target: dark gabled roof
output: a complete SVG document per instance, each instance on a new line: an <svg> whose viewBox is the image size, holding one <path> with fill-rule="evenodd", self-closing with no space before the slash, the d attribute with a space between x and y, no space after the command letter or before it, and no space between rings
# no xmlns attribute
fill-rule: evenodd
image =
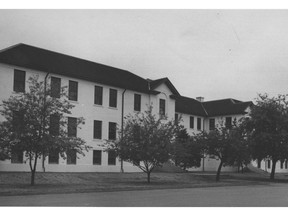
<svg viewBox="0 0 288 216"><path fill-rule="evenodd" d="M245 114L245 110L250 106L254 104L251 101L245 102L233 99L223 99L221 100L210 101L204 102L202 103L204 108L208 114L209 117L218 116L230 115L239 114Z"/></svg>
<svg viewBox="0 0 288 216"><path fill-rule="evenodd" d="M147 79L148 83L149 81L150 86L150 90L152 91L154 90L159 86L164 83L166 84L173 94L173 95L180 96L179 92L177 90L172 83L166 76L165 78L163 78L155 80L151 80Z"/></svg>
<svg viewBox="0 0 288 216"><path fill-rule="evenodd" d="M62 75L70 77L99 83L146 93L149 92L148 81L128 71L112 67L89 61L44 49L24 44L18 44L16 45L0 51L0 62L21 67Z"/></svg>
<svg viewBox="0 0 288 216"><path fill-rule="evenodd" d="M191 98L180 96L181 97L176 97L175 108L175 112L192 115L196 115L205 117L207 114L205 110L202 105L202 103L192 98Z"/></svg>

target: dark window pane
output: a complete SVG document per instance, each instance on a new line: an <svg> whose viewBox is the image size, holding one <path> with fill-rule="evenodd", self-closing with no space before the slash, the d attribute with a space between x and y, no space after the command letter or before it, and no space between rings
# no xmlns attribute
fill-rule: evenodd
<svg viewBox="0 0 288 216"><path fill-rule="evenodd" d="M100 121L94 120L94 139L102 139L102 121Z"/></svg>
<svg viewBox="0 0 288 216"><path fill-rule="evenodd" d="M26 72L24 71L19 70L15 69L14 72L14 82L13 91L18 92L25 92L25 80Z"/></svg>
<svg viewBox="0 0 288 216"><path fill-rule="evenodd" d="M13 118L12 122L14 131L18 133L19 133L23 132L24 126L24 113L21 111L13 111Z"/></svg>
<svg viewBox="0 0 288 216"><path fill-rule="evenodd" d="M226 126L227 128L231 128L232 126L232 117L226 117L226 122L225 120Z"/></svg>
<svg viewBox="0 0 288 216"><path fill-rule="evenodd" d="M116 153L113 151L108 151L108 165L116 165Z"/></svg>
<svg viewBox="0 0 288 216"><path fill-rule="evenodd" d="M69 81L69 100L77 101L78 99L78 82L73 81Z"/></svg>
<svg viewBox="0 0 288 216"><path fill-rule="evenodd" d="M51 78L51 97L60 98L61 84L61 80L60 78L52 77Z"/></svg>
<svg viewBox="0 0 288 216"><path fill-rule="evenodd" d="M215 128L215 119L209 119L209 130L214 130Z"/></svg>
<svg viewBox="0 0 288 216"><path fill-rule="evenodd" d="M102 151L100 150L93 150L93 164L96 165L101 165L102 157Z"/></svg>
<svg viewBox="0 0 288 216"><path fill-rule="evenodd" d="M257 167L260 168L261 168L261 160L257 160Z"/></svg>
<svg viewBox="0 0 288 216"><path fill-rule="evenodd" d="M71 137L76 137L77 135L77 118L69 117L68 118L68 136Z"/></svg>
<svg viewBox="0 0 288 216"><path fill-rule="evenodd" d="M165 100L164 99L160 99L159 104L160 104L159 107L159 114L161 115L165 115Z"/></svg>
<svg viewBox="0 0 288 216"><path fill-rule="evenodd" d="M116 123L110 122L109 123L109 130L108 139L111 140L115 140L116 138Z"/></svg>
<svg viewBox="0 0 288 216"><path fill-rule="evenodd" d="M178 125L178 121L179 119L178 120L179 117L179 116L176 112L175 114L175 120L174 120L176 125L177 123Z"/></svg>
<svg viewBox="0 0 288 216"><path fill-rule="evenodd" d="M50 134L54 136L58 136L59 135L60 127L60 116L58 115L51 115L50 118L50 131L49 129Z"/></svg>
<svg viewBox="0 0 288 216"><path fill-rule="evenodd" d="M201 118L197 118L197 130L201 130Z"/></svg>
<svg viewBox="0 0 288 216"><path fill-rule="evenodd" d="M14 149L11 153L11 163L23 163L23 151L15 150Z"/></svg>
<svg viewBox="0 0 288 216"><path fill-rule="evenodd" d="M116 109L117 105L117 90L113 89L110 89L109 96L109 107L115 107Z"/></svg>
<svg viewBox="0 0 288 216"><path fill-rule="evenodd" d="M135 125L133 129L133 135L134 141L135 143L139 143L140 141L140 126L139 125Z"/></svg>
<svg viewBox="0 0 288 216"><path fill-rule="evenodd" d="M285 169L287 169L288 167L288 161L286 159L285 161Z"/></svg>
<svg viewBox="0 0 288 216"><path fill-rule="evenodd" d="M58 151L50 151L48 159L48 163L51 164L58 164L59 162L59 155Z"/></svg>
<svg viewBox="0 0 288 216"><path fill-rule="evenodd" d="M94 104L101 105L102 105L103 101L103 87L97 86L95 86L94 97Z"/></svg>
<svg viewBox="0 0 288 216"><path fill-rule="evenodd" d="M190 128L194 128L194 117L190 116Z"/></svg>
<svg viewBox="0 0 288 216"><path fill-rule="evenodd" d="M269 159L268 161L268 169L270 169L271 165L271 163Z"/></svg>
<svg viewBox="0 0 288 216"><path fill-rule="evenodd" d="M134 110L137 111L141 111L141 95L137 94L134 94Z"/></svg>
<svg viewBox="0 0 288 216"><path fill-rule="evenodd" d="M72 150L69 150L65 153L67 153L67 164L76 164L77 155L77 151L74 149L70 149Z"/></svg>

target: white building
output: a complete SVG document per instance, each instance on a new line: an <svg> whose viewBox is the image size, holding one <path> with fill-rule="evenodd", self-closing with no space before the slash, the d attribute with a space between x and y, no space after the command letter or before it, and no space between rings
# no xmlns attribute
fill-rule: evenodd
<svg viewBox="0 0 288 216"><path fill-rule="evenodd" d="M232 99L228 99L204 102L202 97L195 99L181 96L168 78L154 80L144 79L128 71L123 70L85 60L24 44L19 44L0 51L0 101L8 98L12 92L29 90L26 82L30 76L37 73L42 80L47 75L54 86L68 86L70 100L75 106L70 117L72 123L73 117L84 117L86 123L77 132L77 136L83 138L93 149L86 153L84 157L80 156L67 160L62 159L55 155L50 155L45 161L45 171L62 172L120 172L120 161L113 155L103 151L102 141L116 137L116 126L120 129L125 115L141 112L147 108L149 104L153 106L153 112L158 113L164 112L170 120L177 116L182 115L182 123L191 135L202 130L208 130L212 128L220 121L224 121L229 125L235 118L239 118L247 113L252 102L243 102ZM16 155L10 160L0 161L0 171L31 171L23 155ZM196 170L215 171L218 165L217 161L207 158L202 161L202 166ZM130 163L124 162L124 172L130 172L141 171ZM38 169L42 169L40 159ZM224 171L233 169L231 168L224 168ZM0 122L4 118L0 116Z"/></svg>

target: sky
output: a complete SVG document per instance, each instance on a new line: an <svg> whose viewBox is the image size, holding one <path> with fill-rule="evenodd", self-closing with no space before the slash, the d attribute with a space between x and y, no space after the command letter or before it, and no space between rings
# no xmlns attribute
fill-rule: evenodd
<svg viewBox="0 0 288 216"><path fill-rule="evenodd" d="M287 93L288 79L288 10L168 10L7 10L1 9L0 14L0 49L19 43L23 43L108 65L127 70L144 78L156 79L166 77L172 82L181 95L195 98L202 95L205 101L228 98L233 98L245 101L255 100L258 93L267 93L272 96Z"/></svg>

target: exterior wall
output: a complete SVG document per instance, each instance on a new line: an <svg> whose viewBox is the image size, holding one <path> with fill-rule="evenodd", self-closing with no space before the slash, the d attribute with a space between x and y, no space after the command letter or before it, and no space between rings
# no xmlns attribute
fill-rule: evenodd
<svg viewBox="0 0 288 216"><path fill-rule="evenodd" d="M196 134L202 131L203 129L204 131L204 117L194 115L190 115L181 113L177 113L181 119L180 124L184 126L186 129L189 135L191 135L191 136ZM199 131L197 128L197 118L200 118L201 120L201 128ZM190 128L190 117L194 117L194 127L192 128Z"/></svg>
<svg viewBox="0 0 288 216"><path fill-rule="evenodd" d="M81 125L81 129L77 129L77 136L83 138L90 147L94 148L84 154L86 156L77 155L78 157L75 165L68 165L65 160L59 157L59 164L48 164L48 156L45 160L45 170L49 172L119 172L121 165L120 161L116 159L116 165L108 165L108 154L102 151L102 160L101 165L93 165L93 150L103 150L103 144L108 138L108 130L109 122L113 122L117 123L117 128L121 129L122 111L122 94L124 97L124 116L131 114L133 115L137 113L134 109L134 94L136 93L141 95L141 112L147 109L150 104L153 106L153 112L158 115L159 111L159 99L165 99L166 103L166 112L169 119L174 118L175 108L175 100L168 97L172 94L165 84L160 85L156 90L162 93L155 95L151 95L101 84L67 77L56 74L49 74L49 78L51 76L61 78L61 86L68 86L70 80L78 82L78 101L71 101L75 106L72 110L70 117L84 117L85 121L85 125ZM39 71L0 64L0 101L9 98L13 91L14 69L17 69L26 71L26 82L29 77L35 74L39 74L39 80L44 80L47 73ZM0 171L30 171L28 160L24 160L24 164L11 164L11 160L0 161ZM103 87L103 105L94 105L94 87L95 85ZM102 121L102 139L93 139L93 134L94 120L98 120ZM113 108L109 107L109 89L111 88L117 90L117 107ZM139 172L140 169L127 162L124 162L124 172ZM39 158L37 168L38 172L42 170L42 160ZM26 91L28 91L28 84L26 83ZM2 116L0 116L0 121L4 120Z"/></svg>

